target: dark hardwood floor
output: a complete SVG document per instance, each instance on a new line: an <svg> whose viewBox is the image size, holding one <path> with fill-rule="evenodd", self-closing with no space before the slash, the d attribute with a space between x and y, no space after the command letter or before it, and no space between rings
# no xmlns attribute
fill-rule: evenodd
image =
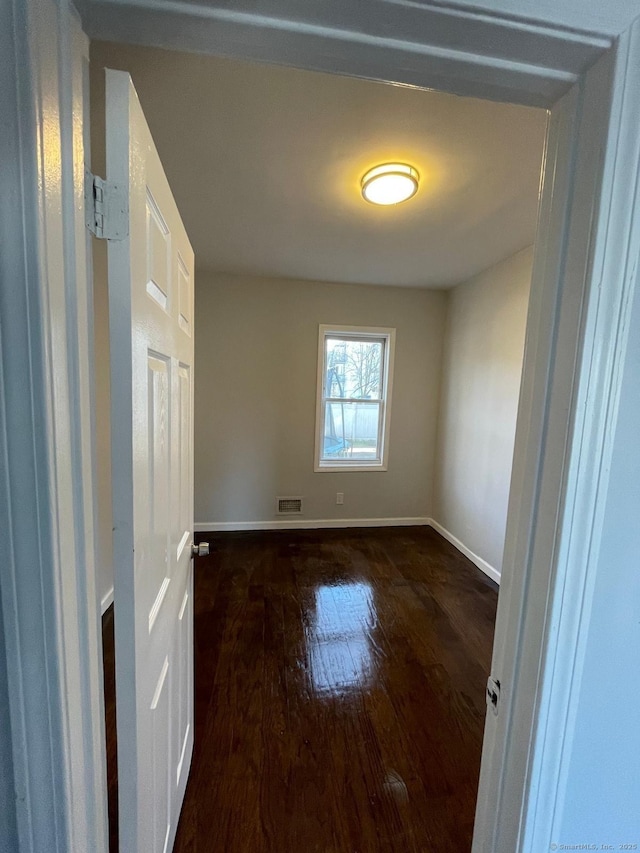
<svg viewBox="0 0 640 853"><path fill-rule="evenodd" d="M117 751L115 674L114 607L113 603L102 616L103 662L105 714L106 751L107 768L109 845L110 853L118 853L118 814L117 791Z"/></svg>
<svg viewBox="0 0 640 853"><path fill-rule="evenodd" d="M210 537L212 556L197 561L195 603L196 706L195 752L174 853L466 853L470 850L485 711L485 682L489 671L498 588L431 528L387 528L383 529L224 534Z"/></svg>

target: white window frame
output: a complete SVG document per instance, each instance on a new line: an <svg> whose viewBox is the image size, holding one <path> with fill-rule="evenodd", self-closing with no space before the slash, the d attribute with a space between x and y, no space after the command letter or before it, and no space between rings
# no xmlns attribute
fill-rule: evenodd
<svg viewBox="0 0 640 853"><path fill-rule="evenodd" d="M367 472L378 472L387 471L388 463L389 444L396 329L387 327L354 326L331 324L320 324L318 343L316 418L314 468L314 472L344 472L348 471ZM381 450L378 460L364 460L360 461L351 459L323 461L321 457L323 428L325 415L325 406L328 399L324 394L325 348L325 339L331 336L335 336L358 340L384 340L382 380L382 390L380 404L381 410L378 446ZM341 402L367 402L348 398Z"/></svg>

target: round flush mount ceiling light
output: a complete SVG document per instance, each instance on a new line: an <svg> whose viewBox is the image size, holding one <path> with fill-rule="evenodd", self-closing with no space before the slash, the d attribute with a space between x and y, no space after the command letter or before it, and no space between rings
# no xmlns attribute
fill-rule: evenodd
<svg viewBox="0 0 640 853"><path fill-rule="evenodd" d="M371 168L363 177L361 183L363 196L366 201L379 205L394 205L407 200L414 196L418 190L419 180L419 174L417 170L408 164L396 163L388 163Z"/></svg>

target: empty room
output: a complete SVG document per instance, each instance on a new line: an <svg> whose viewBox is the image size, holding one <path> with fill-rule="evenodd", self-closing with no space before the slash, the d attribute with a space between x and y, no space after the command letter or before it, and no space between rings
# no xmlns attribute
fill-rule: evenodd
<svg viewBox="0 0 640 853"><path fill-rule="evenodd" d="M0 846L11 853L203 850L470 850L474 853L527 853L574 848L634 850L640 841L637 707L640 661L638 376L640 372L640 135L640 20L637 0L334 0L10 0L0 5L2 191L0 195L0 523L4 548L0 571ZM533 245L524 340L507 291L527 270ZM528 153L543 135L539 188ZM412 142L410 103L429 116ZM537 225L514 198L537 203ZM167 51L138 55L122 43ZM547 127L537 137L530 107Z"/></svg>
<svg viewBox="0 0 640 853"><path fill-rule="evenodd" d="M547 115L544 110L350 78L221 58L96 42L91 45L92 172L109 174L109 129L105 130L105 68L129 72L195 259L195 276L181 247L176 280L191 283L179 295L178 324L194 347L194 360L179 356L175 365L193 404L193 481L179 482L179 496L194 494L193 595L180 597L177 624L187 626L148 684L151 710L161 708L166 683L171 749L152 743L154 776L179 779L180 802L155 815L161 838L177 851L470 851L485 718L498 704L500 685L490 682L495 617L500 587ZM128 809L129 751L119 744L129 705L123 697L138 677L127 669L126 583L117 597L121 491L111 483L119 455L112 404L118 310L109 280L118 266L102 240L93 241L100 597L103 617L111 846L134 818ZM162 384L164 357L154 344L148 375L153 386L150 489L161 494L172 470L176 430L185 438L184 420L157 427L181 392ZM145 262L145 298L155 310L170 311L174 295L161 266L171 254L174 225L149 189L141 221L154 254ZM159 623L171 586L164 576L145 623L145 641ZM155 516L149 524L170 541L157 554L175 550L171 504L164 528ZM187 539L177 537L177 561Z"/></svg>

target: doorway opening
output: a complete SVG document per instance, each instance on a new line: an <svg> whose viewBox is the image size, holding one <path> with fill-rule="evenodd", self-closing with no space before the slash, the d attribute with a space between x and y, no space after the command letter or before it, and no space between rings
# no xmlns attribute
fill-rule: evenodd
<svg viewBox="0 0 640 853"><path fill-rule="evenodd" d="M432 733L403 772L390 756L370 769L350 812L374 798L372 827L387 826L371 844L423 844L436 835L440 850L470 847L475 793L456 773L469 759L456 749L468 739L479 764L489 644L504 537L546 112L346 79L346 86L357 89L358 108L333 89L343 78L137 48L95 44L91 71L97 79L104 67L123 68L132 76L185 221L207 222L201 250L215 258L215 233L227 235L218 260L208 260L198 273L196 312L196 472L196 530L216 534L213 559L196 570L203 573L201 622L226 603L218 646L207 645L214 622L197 641L215 656L216 668L195 678L212 679L206 699L196 706L196 763L200 736L225 742L229 762L206 772L219 795L234 790L240 799L229 803L225 851L250 842L234 832L249 825L238 802L256 816L256 827L273 806L259 787L251 794L251 754L236 753L237 719L224 731L222 718L206 714L216 702L231 719L246 711L245 736L256 738L254 754L269 755L264 742L266 705L258 713L238 688L233 707L225 690L233 691L235 677L266 692L275 690L292 660L274 660L272 646L253 658L249 643L224 663L229 637L239 638L236 609L246 616L261 594L263 622L249 620L256 644L270 631L277 646L295 650L303 640L309 653L296 653L308 697L332 698L331 732L346 749L350 725L371 725L371 714L353 709L375 691L376 657L402 659L384 686L376 733L392 731L393 701L407 704L415 743L421 730L418 709L432 700L455 725ZM318 325L324 323L394 327L398 341L390 431L390 468L385 472L315 472L309 446L313 439ZM422 224L407 205L395 220L368 209L356 189L360 170L350 154L346 129L325 144L312 129L314 120L327 127L346 118L371 141L363 159L420 158L418 137L425 150ZM252 191L235 186L239 198L218 214L181 136L187 126L199 145L218 145L205 158L220 163L238 147L252 180ZM165 62L185 65L175 77L178 90L201 78L213 87L221 74L231 117L183 103L184 115L169 122L168 93L157 77ZM301 788L299 754L275 766L274 781L303 792L294 809L273 818L273 826L298 825L296 840L313 839L318 824L302 820L307 799L326 787L319 769ZM323 198L324 215L295 211L296 191L283 177L296 161L295 139L314 140L316 181L295 169L311 199L314 190ZM243 97L228 89L234 77L257 95L266 148L276 152L272 162L248 153L259 136ZM281 216L279 240L263 233L277 216L259 209L262 226L241 213L260 206L265 174L277 180L271 203ZM378 97L389 98L390 124L403 151L385 149L376 122ZM304 494L305 518L286 522L275 511L277 496ZM408 829L401 812L414 801L421 790L433 820ZM441 654L458 649L456 681L424 637L437 625ZM287 114L303 124L281 147L269 136ZM448 223L425 251L416 249L414 231L425 233L443 218ZM238 169L228 168L211 183L221 199L237 181ZM360 737L362 763L377 756L373 737L365 728ZM343 807L356 782L345 774L332 795ZM97 312L105 305L100 283L100 247L94 255ZM415 98L416 128L394 100ZM351 456L370 436L340 437ZM308 718L294 737L311 750ZM91 100L99 140L101 107L99 95ZM327 738L319 752L334 759L335 741ZM264 614L272 607L283 616L280 628ZM206 120L225 129L212 137L201 124ZM400 657L412 636L421 651ZM101 174L99 142L94 144L94 172ZM109 342L103 313L95 332ZM292 76L289 90L268 74ZM319 81L320 93L304 90L305 80ZM324 173L316 151L330 151ZM400 621L406 632L395 638L390 627ZM276 94L282 113L274 112L268 93ZM448 824L438 807L445 801L452 817ZM473 678L463 663L476 655ZM101 461L108 492L108 454ZM342 838L354 832L345 816ZM274 585L293 584L270 598ZM340 780L339 768L331 765L329 778ZM108 394L108 375L96 382ZM245 583L243 604L233 599ZM294 95L308 108L292 108ZM461 103L472 113L466 125ZM329 832L341 832L337 816ZM216 561L227 560L226 576ZM256 668L242 671L247 658ZM427 769L426 755L438 756ZM336 186L345 197L330 197Z"/></svg>

